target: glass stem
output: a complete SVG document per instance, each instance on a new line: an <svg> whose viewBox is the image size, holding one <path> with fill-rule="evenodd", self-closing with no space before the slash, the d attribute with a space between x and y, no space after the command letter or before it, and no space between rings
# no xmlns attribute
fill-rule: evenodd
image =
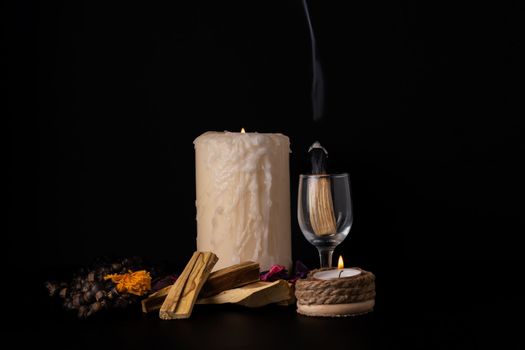
<svg viewBox="0 0 525 350"><path fill-rule="evenodd" d="M321 268L331 268L332 266L332 257L334 249L332 248L328 248L322 247L324 248L318 248L318 250L320 258L320 262Z"/></svg>

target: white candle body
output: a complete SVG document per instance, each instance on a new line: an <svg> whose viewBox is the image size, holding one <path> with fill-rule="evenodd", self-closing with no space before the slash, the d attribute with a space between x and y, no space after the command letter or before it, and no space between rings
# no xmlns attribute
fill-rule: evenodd
<svg viewBox="0 0 525 350"><path fill-rule="evenodd" d="M262 271L269 269L272 264L279 264L291 268L291 256L289 162L289 138L281 134L237 133L223 132L207 132L195 139L196 167L197 246L199 251L213 251L219 258L215 270L248 260L259 262Z"/></svg>
<svg viewBox="0 0 525 350"><path fill-rule="evenodd" d="M329 280L347 277L350 277L358 275L362 272L361 271L356 269L350 268L346 268L342 269L335 269L316 272L313 276L314 278L324 280Z"/></svg>

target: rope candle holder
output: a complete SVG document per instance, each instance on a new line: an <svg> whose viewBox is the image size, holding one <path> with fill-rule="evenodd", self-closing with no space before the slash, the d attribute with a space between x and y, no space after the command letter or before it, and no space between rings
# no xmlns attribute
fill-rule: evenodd
<svg viewBox="0 0 525 350"><path fill-rule="evenodd" d="M360 274L349 277L343 277L325 280L313 277L317 272L330 270L334 269L319 269L311 271L308 275L306 279L298 280L295 286L295 295L297 299L297 312L304 315L311 316L340 317L364 314L372 311L375 304L375 274L358 268L353 268L360 271Z"/></svg>

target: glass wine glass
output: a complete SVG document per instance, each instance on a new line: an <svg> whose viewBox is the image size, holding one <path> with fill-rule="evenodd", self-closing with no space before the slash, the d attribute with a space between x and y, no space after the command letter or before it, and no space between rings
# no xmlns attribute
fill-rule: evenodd
<svg viewBox="0 0 525 350"><path fill-rule="evenodd" d="M332 267L332 255L335 248L338 245L346 238L351 228L353 221L353 217L350 190L349 176L346 172L341 174L324 174L300 175L298 197L298 219L301 230L308 241L318 249L321 268Z"/></svg>

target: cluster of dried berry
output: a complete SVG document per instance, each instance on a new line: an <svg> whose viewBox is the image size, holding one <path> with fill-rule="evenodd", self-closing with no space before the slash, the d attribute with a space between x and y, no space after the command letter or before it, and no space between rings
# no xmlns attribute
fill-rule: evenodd
<svg viewBox="0 0 525 350"><path fill-rule="evenodd" d="M111 308L124 308L131 304L137 303L141 298L137 296L126 293L118 293L112 280L104 280L104 276L115 273L119 274L144 269L141 258L136 257L131 259L126 258L115 262L101 261L97 262L89 269L80 269L69 282L45 282L50 296L57 296L61 298L63 306L69 310L76 310L79 318L85 318L95 314L103 310ZM154 269L147 269L153 276L156 275Z"/></svg>

